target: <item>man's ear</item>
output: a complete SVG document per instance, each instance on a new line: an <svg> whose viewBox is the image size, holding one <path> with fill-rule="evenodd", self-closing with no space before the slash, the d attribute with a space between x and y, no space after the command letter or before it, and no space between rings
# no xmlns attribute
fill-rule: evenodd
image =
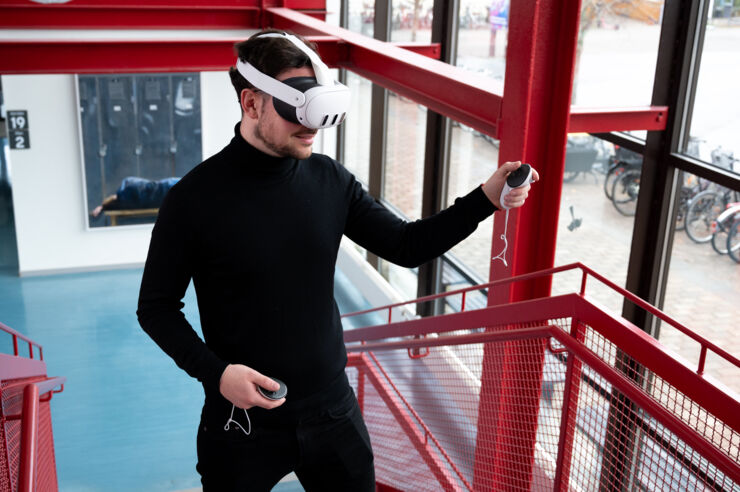
<svg viewBox="0 0 740 492"><path fill-rule="evenodd" d="M250 89L243 89L240 95L240 102L243 113L252 119L257 119L261 109L262 99L256 92Z"/></svg>

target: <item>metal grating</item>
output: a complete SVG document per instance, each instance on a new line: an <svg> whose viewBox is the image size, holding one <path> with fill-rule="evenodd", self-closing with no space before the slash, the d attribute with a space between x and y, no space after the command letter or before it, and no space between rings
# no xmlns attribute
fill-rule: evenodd
<svg viewBox="0 0 740 492"><path fill-rule="evenodd" d="M3 474L0 478L0 491L13 491L18 489L21 457L21 428L22 424L20 419L8 419L8 417L21 415L23 408L23 391L26 384L46 380L42 377L27 378L3 381L0 387L0 416L3 422L0 441L3 445L3 456L0 460L0 470ZM50 491L57 490L57 478L53 444L50 404L47 397L43 398L39 406L39 412L36 472L36 490Z"/></svg>
<svg viewBox="0 0 740 492"><path fill-rule="evenodd" d="M632 352L658 346L657 341L640 338L618 346L603 335L624 326L600 326L598 331L575 315L508 324L491 315L498 323L482 330L480 318L459 318L470 321L444 333L433 332L439 324L434 318L396 323L400 334L408 324L417 333L422 322L425 334L389 338L367 337L372 341L348 346L351 367L347 369L362 405L375 450L377 481L402 490L723 490L740 492L740 460L736 422L725 422L677 389L676 385L634 361ZM699 443L705 454L688 443Z"/></svg>

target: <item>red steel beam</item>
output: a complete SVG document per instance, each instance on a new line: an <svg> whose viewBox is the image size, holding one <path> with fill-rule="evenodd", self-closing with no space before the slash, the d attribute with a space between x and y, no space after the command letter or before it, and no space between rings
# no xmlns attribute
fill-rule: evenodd
<svg viewBox="0 0 740 492"><path fill-rule="evenodd" d="M224 37L220 38L195 40L181 39L99 40L40 39L32 40L0 40L0 74L97 73L192 72L197 71L226 70L233 65L235 58L233 45L244 38ZM321 56L329 66L335 66L349 58L349 46L337 38L325 36L314 36L308 38L317 44ZM439 58L440 53L439 44L422 45L414 43L399 43L395 45L426 56Z"/></svg>
<svg viewBox="0 0 740 492"><path fill-rule="evenodd" d="M76 0L72 3L56 4L40 4L29 1L11 0L0 0L0 28L11 29L27 28L94 29L108 28L113 29L179 29L183 28L204 29L231 29L258 28L262 23L262 12L266 4L265 0L217 0L205 2L194 0L156 0L148 3L138 0L124 0L98 2L94 0ZM286 0L282 2L273 2L284 7L304 11L309 15L324 19L326 14L325 0Z"/></svg>
<svg viewBox="0 0 740 492"><path fill-rule="evenodd" d="M268 25L281 29L287 29L303 34L314 34L331 35L343 40L351 47L349 60L339 65L359 74L386 88L411 99L439 113L461 122L489 135L496 135L503 89L500 83L492 79L394 46L311 18L285 8L269 8Z"/></svg>
<svg viewBox="0 0 740 492"><path fill-rule="evenodd" d="M510 6L505 86L501 111L499 162L518 161L530 163L539 171L541 181L534 185L526 205L506 215L499 213L494 222L491 258L504 249L503 236L508 240L508 264L491 260L490 278L494 280L549 268L554 264L567 135L581 4L580 0L519 0ZM534 461L540 389L545 343L537 345L509 344L504 346L490 345L484 348L482 383L479 409L491 416L479 422L475 456L475 489L506 490L530 486ZM489 290L488 305L504 304L550 295L551 277L536 281ZM513 455L521 457L515 464L510 461Z"/></svg>
<svg viewBox="0 0 740 492"><path fill-rule="evenodd" d="M581 108L575 107L571 108L568 129L569 133L582 132L600 133L613 131L644 130L665 130L668 111L668 106L654 106L641 108Z"/></svg>
<svg viewBox="0 0 740 492"><path fill-rule="evenodd" d="M9 29L36 29L40 28L51 29L226 29L238 29L257 28L260 23L260 10L254 7L230 8L222 8L207 6L200 8L190 8L124 7L101 8L91 7L75 8L71 5L50 5L43 8L0 6L0 28Z"/></svg>

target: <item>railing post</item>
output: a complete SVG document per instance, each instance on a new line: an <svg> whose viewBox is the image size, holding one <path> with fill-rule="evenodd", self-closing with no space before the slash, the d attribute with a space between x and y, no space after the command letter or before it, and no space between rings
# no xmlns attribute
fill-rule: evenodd
<svg viewBox="0 0 740 492"><path fill-rule="evenodd" d="M553 491L568 490L569 479L572 455L573 439L573 433L568 432L569 429L575 429L576 415L577 415L582 363L578 360L572 352L568 352L568 356L565 383L558 448L556 463L556 470ZM578 341L583 342L585 338L585 329L578 319L573 318L571 327L570 335Z"/></svg>
<svg viewBox="0 0 740 492"><path fill-rule="evenodd" d="M21 453L19 485L18 492L33 492L35 483L37 444L38 412L39 408L39 389L34 383L25 386L24 390L22 422L21 441Z"/></svg>
<svg viewBox="0 0 740 492"><path fill-rule="evenodd" d="M364 409L365 387L365 381L364 358L357 367L358 371L357 396L359 407L364 416Z"/></svg>

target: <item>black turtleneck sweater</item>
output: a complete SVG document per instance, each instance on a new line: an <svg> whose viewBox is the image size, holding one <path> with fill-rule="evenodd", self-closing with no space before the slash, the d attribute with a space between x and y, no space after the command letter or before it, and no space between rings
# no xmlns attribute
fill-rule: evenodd
<svg viewBox="0 0 740 492"><path fill-rule="evenodd" d="M412 222L404 222L373 199L344 167L325 155L315 154L304 160L271 157L250 146L239 134L237 125L236 136L222 151L198 165L170 190L162 205L153 231L140 292L138 315L141 326L182 369L203 383L207 401L226 403L218 391L220 378L228 363L240 363L285 382L293 400L320 391L344 370L346 358L339 313L333 296L334 269L342 234L381 257L405 267L415 267L440 255L476 230L477 224L496 210L479 187L435 216ZM205 343L190 326L181 311L183 296L192 277L196 292Z"/></svg>

